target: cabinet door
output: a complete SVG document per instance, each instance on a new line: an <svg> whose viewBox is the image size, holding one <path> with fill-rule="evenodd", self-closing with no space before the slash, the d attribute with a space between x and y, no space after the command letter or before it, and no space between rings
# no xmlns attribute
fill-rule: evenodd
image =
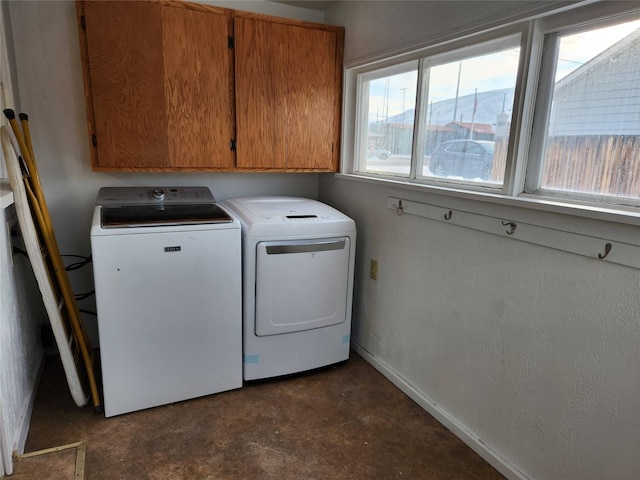
<svg viewBox="0 0 640 480"><path fill-rule="evenodd" d="M234 20L237 147L237 168L310 170L334 171L337 166L337 144L339 136L340 72L342 55L340 30L336 28L322 28L309 25L295 25L256 18L236 16Z"/></svg>
<svg viewBox="0 0 640 480"><path fill-rule="evenodd" d="M91 155L95 170L230 169L234 168L234 157L229 144L234 135L233 102L232 52L228 47L228 39L231 29L231 16L228 10L177 2L99 1L79 2L79 14L83 17L81 34L89 126L95 144Z"/></svg>
<svg viewBox="0 0 640 480"><path fill-rule="evenodd" d="M334 151L337 151L335 132L339 124L336 119L340 112L336 110L336 105L340 98L335 79L336 71L336 36L335 32L297 27L290 27L288 33L289 43L287 69L288 75L287 130L287 168L296 168L331 169L334 164Z"/></svg>
<svg viewBox="0 0 640 480"><path fill-rule="evenodd" d="M169 145L169 165L173 167L225 167L229 169L235 167L235 159L229 143L234 137L232 61L233 53L228 44L232 16L208 11L199 11L178 7L163 7L164 85Z"/></svg>
<svg viewBox="0 0 640 480"><path fill-rule="evenodd" d="M89 125L94 145L92 155L94 165L102 168L119 167L159 167L168 165L168 144L164 100L163 69L161 8L159 4L140 2L92 2L84 2L84 19L87 54L85 64L85 85L91 87L87 97Z"/></svg>
<svg viewBox="0 0 640 480"><path fill-rule="evenodd" d="M286 105L287 99L286 76L286 32L282 25L240 17L235 17L234 22L235 54L235 65L237 164L238 168L286 168L286 145L284 137L286 130Z"/></svg>

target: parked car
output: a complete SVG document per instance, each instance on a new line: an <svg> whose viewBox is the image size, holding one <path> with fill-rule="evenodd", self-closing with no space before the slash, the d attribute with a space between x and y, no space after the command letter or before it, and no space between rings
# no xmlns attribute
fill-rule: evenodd
<svg viewBox="0 0 640 480"><path fill-rule="evenodd" d="M431 155L430 164L430 171L435 176L458 176L467 179L472 179L479 178L483 180L490 180L492 171L495 142L489 141L465 140L450 140L437 145Z"/></svg>
<svg viewBox="0 0 640 480"><path fill-rule="evenodd" d="M374 156L382 160L386 160L389 156L391 151L376 146L370 145L367 150L367 157L374 157Z"/></svg>

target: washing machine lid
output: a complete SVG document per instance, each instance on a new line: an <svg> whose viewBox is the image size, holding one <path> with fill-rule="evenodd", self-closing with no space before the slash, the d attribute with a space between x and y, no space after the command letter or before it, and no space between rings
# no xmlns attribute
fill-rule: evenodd
<svg viewBox="0 0 640 480"><path fill-rule="evenodd" d="M159 205L101 206L101 228L113 228L151 226L195 225L200 224L225 223L231 223L233 220L222 208L215 204L200 204L170 205Z"/></svg>
<svg viewBox="0 0 640 480"><path fill-rule="evenodd" d="M234 221L225 210L215 203L215 199L207 187L104 187L99 191L96 203L100 209L100 226L106 229L111 228L157 226L196 225L205 224L230 223Z"/></svg>

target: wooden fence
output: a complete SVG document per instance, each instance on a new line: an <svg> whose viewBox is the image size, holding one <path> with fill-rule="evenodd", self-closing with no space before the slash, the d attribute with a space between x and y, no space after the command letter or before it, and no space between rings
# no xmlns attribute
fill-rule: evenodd
<svg viewBox="0 0 640 480"><path fill-rule="evenodd" d="M541 188L565 191L634 198L640 198L640 136L626 136L603 135L599 136L562 136L549 138L542 175ZM498 182L502 177L505 166L507 143L506 139L496 139L494 158L493 179Z"/></svg>
<svg viewBox="0 0 640 480"><path fill-rule="evenodd" d="M542 188L625 197L640 198L640 136L582 136L550 137L542 177Z"/></svg>

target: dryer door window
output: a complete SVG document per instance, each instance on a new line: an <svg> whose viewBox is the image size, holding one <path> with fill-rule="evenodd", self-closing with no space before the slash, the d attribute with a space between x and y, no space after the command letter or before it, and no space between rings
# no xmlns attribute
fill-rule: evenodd
<svg viewBox="0 0 640 480"><path fill-rule="evenodd" d="M308 240L261 242L257 244L256 261L256 312L255 335L260 336L275 335L324 327L344 322L346 318L347 292L349 273L349 263L350 241L348 237Z"/></svg>

